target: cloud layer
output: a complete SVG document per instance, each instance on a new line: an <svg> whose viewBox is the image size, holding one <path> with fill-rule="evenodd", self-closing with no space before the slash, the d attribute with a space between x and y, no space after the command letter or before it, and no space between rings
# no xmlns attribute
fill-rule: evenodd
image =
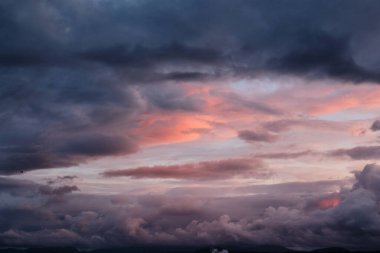
<svg viewBox="0 0 380 253"><path fill-rule="evenodd" d="M252 192L262 192L258 195L238 196L231 198L211 197L206 194L199 198L170 195L160 195L102 196L70 193L75 189L75 184L63 184L61 180L55 180L55 186L40 185L27 181L2 178L0 183L2 198L7 200L0 209L1 215L0 240L2 245L13 246L39 246L43 237L43 244L52 246L73 245L81 247L123 246L141 244L199 245L244 243L253 244L273 243L291 247L312 248L318 246L340 246L355 249L373 249L379 246L378 237L380 233L379 198L379 179L380 169L378 165L370 164L355 174L356 180L352 189L343 188L338 192L325 192L327 184L339 186L340 182L314 182L312 194L305 196L303 186L298 183L298 188L290 185L272 185L275 187L253 187L248 190ZM280 191L271 191L277 187Z"/></svg>

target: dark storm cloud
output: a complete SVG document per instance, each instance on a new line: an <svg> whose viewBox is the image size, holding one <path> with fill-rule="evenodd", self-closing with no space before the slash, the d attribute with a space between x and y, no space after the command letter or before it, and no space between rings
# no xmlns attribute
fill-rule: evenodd
<svg viewBox="0 0 380 253"><path fill-rule="evenodd" d="M356 147L349 149L340 149L329 152L328 155L333 156L338 156L336 157L342 156L346 156L352 158L350 159L359 160L365 160L374 159L376 160L380 158L380 146L358 146L360 147Z"/></svg>
<svg viewBox="0 0 380 253"><path fill-rule="evenodd" d="M83 135L68 141L61 147L59 147L59 151L65 154L74 155L94 156L109 155L121 154L130 153L137 151L136 145L131 141L125 139L120 136L109 136L101 134L91 135L87 135L83 134Z"/></svg>
<svg viewBox="0 0 380 253"><path fill-rule="evenodd" d="M369 55L373 43L378 39L375 31L378 18L378 1L366 1L359 3L355 1L268 1L264 3L259 1L195 1L190 2L178 1L144 1L136 3L130 1L106 2L52 1L48 3L41 1L26 1L22 3L2 2L0 8L4 10L1 18L3 25L1 32L8 38L0 43L1 61L2 66L49 65L56 63L74 64L78 61L93 61L106 64L137 68L144 68L165 62L179 62L215 65L223 71L239 74L261 71L270 71L315 77L331 77L355 82L379 80L379 73L375 70L378 63L377 55Z"/></svg>
<svg viewBox="0 0 380 253"><path fill-rule="evenodd" d="M173 43L166 46L155 48L140 47L130 48L126 48L122 46L117 46L103 50L85 52L80 56L86 59L96 61L112 65L120 65L126 67L130 66L133 67L147 67L162 62L171 61L203 63L217 63L221 57L218 52L212 49L206 49L191 47L186 47L188 46Z"/></svg>
<svg viewBox="0 0 380 253"><path fill-rule="evenodd" d="M65 139L58 138L57 141L61 144L47 143L39 144L29 143L25 143L24 145L30 145L30 147L22 148L13 143L14 147L5 147L0 150L0 163L1 173L4 174L21 173L30 170L35 169L72 166L84 161L90 157L97 157L109 155L115 155L128 154L136 151L137 147L136 144L122 137L108 137L102 136L90 137L86 134L82 134L84 135L76 138L76 139L68 137ZM54 137L47 140L42 140L47 142L54 141Z"/></svg>
<svg viewBox="0 0 380 253"><path fill-rule="evenodd" d="M226 179L236 177L245 177L250 176L258 178L263 178L268 177L271 173L260 160L254 159L228 159L230 160L211 161L178 165L160 166L143 167L121 170L112 170L104 172L103 175L107 177L123 177L121 176L137 178L169 178L189 180L211 180Z"/></svg>
<svg viewBox="0 0 380 253"><path fill-rule="evenodd" d="M269 132L260 132L249 130L242 130L238 132L238 136L239 138L248 142L273 142L279 139L279 136L271 133Z"/></svg>
<svg viewBox="0 0 380 253"><path fill-rule="evenodd" d="M137 151L138 144L126 133L119 133L123 129L118 129L115 125L129 120L136 112L142 108L133 89L122 87L101 73L83 73L79 70L74 70L57 68L51 69L31 69L18 68L14 69L0 69L0 76L1 85L0 92L1 100L0 119L0 174L10 174L35 169L71 166L94 156L126 154ZM128 127L134 127L130 123Z"/></svg>
<svg viewBox="0 0 380 253"><path fill-rule="evenodd" d="M353 82L372 81L378 81L380 76L379 74L365 69L357 65L353 58L349 44L350 40L347 38L335 38L334 35L317 31L305 31L307 32L295 35L296 39L295 38L294 50L278 58L279 59L274 58L270 63L268 67L280 72L298 74L306 74L313 78L328 77L328 76Z"/></svg>
<svg viewBox="0 0 380 253"><path fill-rule="evenodd" d="M230 77L239 78L253 77L263 74L286 74L315 79L329 78L352 82L379 81L378 29L380 5L378 1L246 1L114 1L6 1L0 3L0 72L0 174L9 174L36 169L71 166L95 157L133 153L138 150L140 137L129 131L138 123L138 115L155 110L174 111L178 110L197 111L202 109L203 103L200 99L187 97L182 93L165 88L156 88L159 92L153 93L141 87L149 85L156 87L168 82L185 81L199 81ZM270 107L250 101L241 101L242 106L255 108L264 113L276 115L282 113ZM90 136L108 136L103 147L100 140Z"/></svg>

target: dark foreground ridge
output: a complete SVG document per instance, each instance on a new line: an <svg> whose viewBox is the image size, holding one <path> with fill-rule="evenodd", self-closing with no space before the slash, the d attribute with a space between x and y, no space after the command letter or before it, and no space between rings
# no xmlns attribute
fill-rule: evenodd
<svg viewBox="0 0 380 253"><path fill-rule="evenodd" d="M361 252L370 253L380 252L375 250L369 251L355 251L337 247L323 248L308 251L294 250L285 247L273 245L247 246L241 245L243 246L227 246L209 247L181 246L135 246L119 248L89 250L79 250L73 247L51 247L29 248L23 249L17 248L0 248L0 253L228 253L284 253L288 252L297 253L305 252L316 253L357 253Z"/></svg>

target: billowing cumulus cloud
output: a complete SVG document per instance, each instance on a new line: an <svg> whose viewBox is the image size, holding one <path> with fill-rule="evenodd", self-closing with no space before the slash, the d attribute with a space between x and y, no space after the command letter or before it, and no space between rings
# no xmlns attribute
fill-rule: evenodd
<svg viewBox="0 0 380 253"><path fill-rule="evenodd" d="M341 184L337 182L315 182L312 193L305 197L303 188L308 184L299 185L298 189L283 185L273 185L280 191L271 191L271 187L261 189L262 194L229 198L211 197L206 194L199 198L170 195L130 196L100 196L66 192L59 201L51 201L54 196L40 192L30 193L42 186L32 182L3 178L0 183L3 197L14 197L0 208L1 216L1 227L0 240L2 245L15 246L25 245L39 246L43 237L44 245L56 246L73 245L80 247L105 247L111 245L123 246L140 244L195 245L235 244L239 243L254 244L273 243L291 247L299 247L312 248L316 245L348 247L354 249L372 249L378 247L380 217L378 212L379 196L378 182L379 166L371 164L355 174L356 182L351 190L342 187L340 191L326 192L323 186ZM24 205L26 199L30 205Z"/></svg>
<svg viewBox="0 0 380 253"><path fill-rule="evenodd" d="M104 172L103 175L107 177L119 177L121 176L137 178L169 178L191 180L209 180L226 179L236 177L244 177L251 176L257 178L269 177L271 173L260 160L256 159L228 159L230 160L210 161L177 165L143 167L121 170L112 170Z"/></svg>

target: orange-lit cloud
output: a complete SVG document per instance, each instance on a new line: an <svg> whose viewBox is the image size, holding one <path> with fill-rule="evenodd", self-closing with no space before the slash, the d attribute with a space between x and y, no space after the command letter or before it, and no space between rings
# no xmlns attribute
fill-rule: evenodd
<svg viewBox="0 0 380 253"><path fill-rule="evenodd" d="M160 114L148 115L141 120L138 127L135 131L141 138L143 143L147 145L158 144L163 144L190 141L197 139L202 133L212 128L211 124L209 122L214 120L212 116L190 114L182 113L184 114L177 113L170 115Z"/></svg>
<svg viewBox="0 0 380 253"><path fill-rule="evenodd" d="M340 198L338 197L331 197L323 199L318 202L318 207L322 209L326 209L335 207L339 205L340 203Z"/></svg>

